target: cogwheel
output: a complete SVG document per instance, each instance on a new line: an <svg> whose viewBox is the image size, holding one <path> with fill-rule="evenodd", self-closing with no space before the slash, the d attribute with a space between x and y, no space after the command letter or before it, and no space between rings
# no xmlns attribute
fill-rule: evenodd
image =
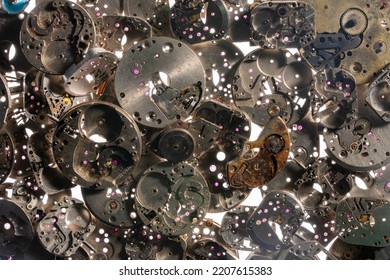
<svg viewBox="0 0 390 280"><path fill-rule="evenodd" d="M357 8L351 8L347 10L342 14L340 21L341 28L348 34L352 36L355 36L360 34L363 33L366 29L368 25L368 19L365 13L361 10Z"/></svg>

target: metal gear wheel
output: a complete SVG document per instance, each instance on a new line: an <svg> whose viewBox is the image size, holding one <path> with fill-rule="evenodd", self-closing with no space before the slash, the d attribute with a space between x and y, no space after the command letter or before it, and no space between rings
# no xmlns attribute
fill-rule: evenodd
<svg viewBox="0 0 390 280"><path fill-rule="evenodd" d="M356 36L361 34L367 29L368 23L368 19L366 14L361 9L355 8L351 8L346 10L343 14L340 19L340 24L343 31L348 34L352 36Z"/></svg>

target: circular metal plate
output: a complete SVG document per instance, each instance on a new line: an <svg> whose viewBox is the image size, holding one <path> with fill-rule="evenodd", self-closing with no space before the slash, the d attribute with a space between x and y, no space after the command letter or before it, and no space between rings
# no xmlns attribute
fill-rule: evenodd
<svg viewBox="0 0 390 280"><path fill-rule="evenodd" d="M170 38L158 37L159 38L147 39L140 42L125 53L118 66L115 79L115 90L120 105L140 123L146 126L153 127L163 127L172 124L176 121L176 116L171 117L169 113L173 110L172 104L167 105L168 108L161 109L165 104L159 104L154 101L156 96L156 90L154 82L157 76L159 86L162 83L170 89L179 91L181 95L185 89L195 84L204 84L204 71L201 63L197 55L184 43ZM172 97L166 91L161 94L160 98L161 102L171 102ZM187 117L193 109L192 103L186 110L183 117ZM199 101L201 96L194 97Z"/></svg>

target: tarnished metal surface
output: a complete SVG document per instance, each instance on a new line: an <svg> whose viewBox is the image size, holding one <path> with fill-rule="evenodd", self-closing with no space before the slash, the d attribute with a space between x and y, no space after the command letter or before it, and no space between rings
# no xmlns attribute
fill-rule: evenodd
<svg viewBox="0 0 390 280"><path fill-rule="evenodd" d="M342 58L339 64L336 66L353 73L359 85L373 81L376 74L389 63L388 47L390 43L388 34L390 30L388 19L390 6L388 2L380 0L371 1L357 0L352 2L331 0L329 1L304 0L316 10L316 28L318 33L338 33L342 32L351 38L355 37L359 37L361 41L359 44L344 50L340 54Z"/></svg>
<svg viewBox="0 0 390 280"><path fill-rule="evenodd" d="M228 176L230 184L235 187L247 186L251 188L255 188L266 184L280 172L287 160L290 144L287 128L283 121L279 118L273 119L267 124L257 140L253 142L247 142L240 160L234 161L228 163Z"/></svg>
<svg viewBox="0 0 390 280"><path fill-rule="evenodd" d="M254 260L389 259L390 143L390 62L388 53L390 4L384 0L362 1L309 0L295 1L206 0L65 0L5 1L0 6L0 259L149 260L223 260L250 259Z"/></svg>

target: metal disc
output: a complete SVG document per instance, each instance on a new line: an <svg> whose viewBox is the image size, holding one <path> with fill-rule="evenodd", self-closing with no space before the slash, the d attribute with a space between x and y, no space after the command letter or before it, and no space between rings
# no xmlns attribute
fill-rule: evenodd
<svg viewBox="0 0 390 280"><path fill-rule="evenodd" d="M160 106L153 101L156 91L154 85L154 80L158 77L160 85L162 82L169 88L175 90L182 91L195 84L204 84L204 71L201 63L197 55L184 43L174 39L162 37L148 39L140 42L125 53L118 66L115 79L115 90L120 105L140 123L146 126L153 127L164 127L175 122L177 118L168 116L167 112L164 113ZM169 97L167 93L163 92L160 97L168 102ZM193 108L189 107L185 112L190 113ZM166 110L172 110L172 105Z"/></svg>

